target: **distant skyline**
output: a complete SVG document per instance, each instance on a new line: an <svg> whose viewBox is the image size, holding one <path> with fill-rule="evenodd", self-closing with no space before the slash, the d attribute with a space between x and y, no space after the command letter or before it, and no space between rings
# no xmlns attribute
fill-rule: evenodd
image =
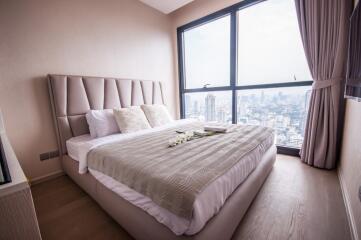
<svg viewBox="0 0 361 240"><path fill-rule="evenodd" d="M256 125L260 125L274 128L276 131L277 144L295 148L300 148L302 143L306 119L309 100L310 99L311 85L306 87L288 88L259 89L255 90L238 91L237 100L237 123L241 124ZM186 94L185 99L185 106L186 118L194 118L205 121L214 121L228 123L232 123L232 109L231 92L207 92Z"/></svg>

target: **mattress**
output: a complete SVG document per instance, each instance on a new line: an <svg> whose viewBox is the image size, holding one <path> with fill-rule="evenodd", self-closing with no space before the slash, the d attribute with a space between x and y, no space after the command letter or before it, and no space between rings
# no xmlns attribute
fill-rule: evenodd
<svg viewBox="0 0 361 240"><path fill-rule="evenodd" d="M271 135L266 139L256 148L246 155L235 165L222 176L218 178L206 187L197 197L194 203L194 210L192 219L188 220L180 217L157 205L149 198L131 189L125 185L95 170L89 169L90 173L100 182L109 189L134 205L142 209L155 218L159 222L166 226L177 235L193 235L200 231L209 220L216 214L217 214L227 199L232 193L247 177L254 169L249 162L255 162L258 164L264 154L270 146L274 145L274 137ZM192 120L179 120L161 127L139 131L139 132L127 134L116 134L101 138L96 139L92 139L89 135L85 135L73 138L67 141L67 148L69 156L75 160L79 161L79 172L83 173L87 171L86 157L88 152L92 149L98 146L116 141L137 137L150 132L154 132L166 129L166 128L188 124Z"/></svg>
<svg viewBox="0 0 361 240"><path fill-rule="evenodd" d="M88 134L78 136L70 139L66 141L66 145L69 156L75 160L79 162L79 173L83 174L87 172L87 155L89 151L99 146L106 144L129 139L140 136L146 134L163 130L177 126L181 126L186 125L197 120L189 119L183 119L181 120L177 120L159 127L152 128L130 133L122 133L114 134L99 138L93 138Z"/></svg>

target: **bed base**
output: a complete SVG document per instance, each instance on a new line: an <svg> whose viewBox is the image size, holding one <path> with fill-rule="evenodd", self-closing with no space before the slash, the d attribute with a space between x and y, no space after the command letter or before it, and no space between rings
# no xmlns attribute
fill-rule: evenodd
<svg viewBox="0 0 361 240"><path fill-rule="evenodd" d="M178 237L166 227L146 212L128 202L96 180L90 173L82 174L78 174L78 162L72 159L67 155L62 156L62 163L65 172L82 188L111 216L132 236L136 239L141 240L209 240L230 239L267 177L273 167L276 157L276 147L274 146L267 150L258 166L250 175L232 194L227 200L219 213L210 220L201 231L194 235L190 236L183 235Z"/></svg>

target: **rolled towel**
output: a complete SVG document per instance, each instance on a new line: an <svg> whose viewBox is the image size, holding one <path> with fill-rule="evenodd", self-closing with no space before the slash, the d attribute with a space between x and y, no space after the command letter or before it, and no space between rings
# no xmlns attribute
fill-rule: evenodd
<svg viewBox="0 0 361 240"><path fill-rule="evenodd" d="M223 133L227 132L228 128L229 127L221 126L204 126L204 131L210 131L219 133Z"/></svg>
<svg viewBox="0 0 361 240"><path fill-rule="evenodd" d="M212 131L199 130L195 130L197 131L194 131L194 136L197 137L203 137L210 136L216 133Z"/></svg>

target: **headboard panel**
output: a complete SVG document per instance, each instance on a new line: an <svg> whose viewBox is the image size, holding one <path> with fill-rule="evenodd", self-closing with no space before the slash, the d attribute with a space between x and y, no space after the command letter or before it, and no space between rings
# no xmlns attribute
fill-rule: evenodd
<svg viewBox="0 0 361 240"><path fill-rule="evenodd" d="M57 129L58 140L60 153L62 155L66 153L66 146L65 141L73 137L89 133L88 125L86 121L85 114L90 110L110 109L123 107L136 106L144 104L165 104L163 94L161 83L156 81L138 80L111 78L95 77L60 75L48 75L48 81L50 96L54 118Z"/></svg>

